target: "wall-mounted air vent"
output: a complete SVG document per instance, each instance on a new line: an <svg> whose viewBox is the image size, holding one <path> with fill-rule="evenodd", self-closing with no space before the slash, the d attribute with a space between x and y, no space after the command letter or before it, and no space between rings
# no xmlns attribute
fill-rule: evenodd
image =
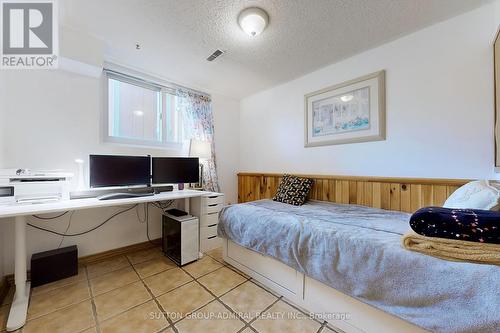
<svg viewBox="0 0 500 333"><path fill-rule="evenodd" d="M217 58L223 54L224 54L224 51L217 49L215 52L210 55L207 59L207 61L213 61Z"/></svg>

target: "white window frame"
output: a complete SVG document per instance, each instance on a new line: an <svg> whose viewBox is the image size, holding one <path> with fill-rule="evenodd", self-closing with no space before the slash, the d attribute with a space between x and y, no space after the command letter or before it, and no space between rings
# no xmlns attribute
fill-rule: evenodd
<svg viewBox="0 0 500 333"><path fill-rule="evenodd" d="M158 79L153 78L147 75L120 67L116 65L107 64L103 71L103 95L102 130L101 130L103 142L108 143L133 147L144 148L151 148L175 150L182 150L183 146L182 139L178 142L167 141L167 116L163 114L166 109L166 101L165 94L170 94L175 96L175 86ZM109 130L109 78L141 86L149 89L155 86L162 95L161 101L162 105L162 141L143 140L139 139L131 138L118 137L110 135ZM182 131L180 119L178 121L179 130ZM183 138L182 133L179 133L179 138Z"/></svg>

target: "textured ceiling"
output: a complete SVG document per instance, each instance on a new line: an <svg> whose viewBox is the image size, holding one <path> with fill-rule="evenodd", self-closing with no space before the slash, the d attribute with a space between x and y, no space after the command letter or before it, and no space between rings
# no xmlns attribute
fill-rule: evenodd
<svg viewBox="0 0 500 333"><path fill-rule="evenodd" d="M62 23L105 40L107 57L120 63L146 70L185 85L238 98L244 97L277 84L282 83L424 27L478 7L490 0L261 0L255 1L209 0L66 0L60 2L62 6ZM242 32L237 25L237 16L241 9L257 5L269 13L270 25L259 37L251 38ZM212 63L205 60L216 49L226 50L226 54ZM135 50L136 41L141 44L141 50Z"/></svg>

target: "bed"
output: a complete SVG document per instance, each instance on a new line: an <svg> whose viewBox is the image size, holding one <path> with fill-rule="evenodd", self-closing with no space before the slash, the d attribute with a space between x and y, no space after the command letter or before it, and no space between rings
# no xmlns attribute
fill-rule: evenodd
<svg viewBox="0 0 500 333"><path fill-rule="evenodd" d="M408 229L409 213L355 205L310 201L306 205L297 207L265 199L227 207L221 212L218 233L224 241L224 259L292 301L347 332L425 332L500 332L500 266L446 261L403 249L400 244L400 238Z"/></svg>

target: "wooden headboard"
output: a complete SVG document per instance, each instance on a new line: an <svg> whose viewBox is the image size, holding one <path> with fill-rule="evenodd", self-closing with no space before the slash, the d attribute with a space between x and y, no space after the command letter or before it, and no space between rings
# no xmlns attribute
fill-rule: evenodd
<svg viewBox="0 0 500 333"><path fill-rule="evenodd" d="M405 178L369 177L341 176L319 175L297 175L314 179L314 185L309 198L318 200L349 204L356 204L398 211L413 212L422 207L429 206L441 206L449 195L469 180L462 179L427 179ZM240 203L273 197L282 178L283 174L267 173L238 173L238 202Z"/></svg>

